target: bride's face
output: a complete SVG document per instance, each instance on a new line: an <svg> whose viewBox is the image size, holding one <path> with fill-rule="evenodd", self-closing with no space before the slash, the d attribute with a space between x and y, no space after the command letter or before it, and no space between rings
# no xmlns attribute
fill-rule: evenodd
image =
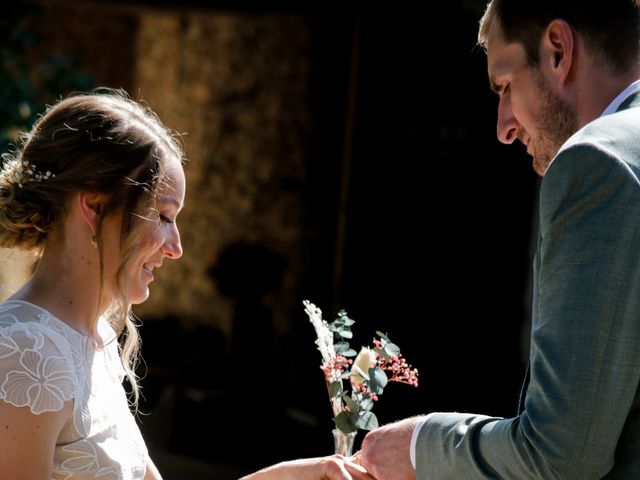
<svg viewBox="0 0 640 480"><path fill-rule="evenodd" d="M125 253L123 272L118 272L123 260L121 250L120 235L123 217L123 213L111 215L103 220L104 270L105 278L116 279L119 273L121 280L119 286L130 304L138 304L143 302L149 297L149 284L154 280L154 271L162 266L164 259L179 259L182 255L182 247L177 222L177 218L184 204L185 190L185 178L183 169L178 158L167 159L165 175L158 190L154 210L144 219L137 221L133 235L136 240L129 253ZM121 293L114 290L118 288L115 283L110 294L115 295Z"/></svg>

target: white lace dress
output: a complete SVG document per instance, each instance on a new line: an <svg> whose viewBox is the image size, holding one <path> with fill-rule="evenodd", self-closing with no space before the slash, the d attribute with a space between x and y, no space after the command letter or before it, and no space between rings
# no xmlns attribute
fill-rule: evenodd
<svg viewBox="0 0 640 480"><path fill-rule="evenodd" d="M143 479L148 456L147 449L129 407L122 383L124 372L119 358L115 333L105 320L100 320L98 330L105 346L101 351L94 348L93 342L45 310L27 302L10 300L0 305L0 399L18 407L28 406L35 414L60 410L66 400L73 399L73 414L62 430L56 444L52 474L53 480L126 480Z"/></svg>

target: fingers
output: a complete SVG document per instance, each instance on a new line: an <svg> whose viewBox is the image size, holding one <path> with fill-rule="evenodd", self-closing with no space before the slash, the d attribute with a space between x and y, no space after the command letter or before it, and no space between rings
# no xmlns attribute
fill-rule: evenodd
<svg viewBox="0 0 640 480"><path fill-rule="evenodd" d="M362 474L366 474L366 476L361 478L372 479L377 478L373 476L373 472L366 469L364 457L362 450L358 450L358 451L354 453L350 459L351 464L352 468L357 469L358 473Z"/></svg>
<svg viewBox="0 0 640 480"><path fill-rule="evenodd" d="M334 469L337 467L337 471L335 471L336 477L330 476L328 477L332 480L335 478L338 480L375 480L361 465L353 462L353 459L346 459L339 455L334 455L331 459Z"/></svg>
<svg viewBox="0 0 640 480"><path fill-rule="evenodd" d="M354 480L374 480L374 477L367 472L364 468L359 465L351 463L346 463L345 467L351 475Z"/></svg>
<svg viewBox="0 0 640 480"><path fill-rule="evenodd" d="M365 454L363 450L359 450L353 454L350 460L353 464L358 466L371 475L373 473L371 470L372 465L369 463L369 459L365 458Z"/></svg>

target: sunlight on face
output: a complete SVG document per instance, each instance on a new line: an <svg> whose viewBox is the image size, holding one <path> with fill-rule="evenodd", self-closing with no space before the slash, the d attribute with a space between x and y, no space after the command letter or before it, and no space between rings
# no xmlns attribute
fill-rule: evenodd
<svg viewBox="0 0 640 480"><path fill-rule="evenodd" d="M504 39L499 24L495 21L490 28L487 46L488 71L491 88L499 95L497 130L498 139L505 144L510 144L517 140L525 146L529 155L533 156L533 168L539 175L543 176L560 147L577 128L577 117L574 109L554 93L538 66L532 66L528 63L524 47L518 43L507 43Z"/></svg>
<svg viewBox="0 0 640 480"><path fill-rule="evenodd" d="M537 95L539 99L536 138L532 137L533 148L532 153L534 160L534 167L539 175L543 176L562 145L577 129L578 122L575 110L553 92L539 70L535 70L533 74L536 78L537 89Z"/></svg>
<svg viewBox="0 0 640 480"><path fill-rule="evenodd" d="M185 174L178 158L169 158L165 167L165 174L159 186L153 212L136 223L133 234L135 239L132 252L128 253L121 284L128 302L132 304L143 303L149 296L149 285L154 279L154 271L161 267L165 258L176 259L182 257L182 247L177 222L177 218L183 206L185 194ZM121 259L120 245L119 237L123 213L104 218L104 238L105 278L115 278L120 261L114 263L113 259ZM104 292L112 298L116 295L115 290Z"/></svg>
<svg viewBox="0 0 640 480"><path fill-rule="evenodd" d="M143 222L141 227L144 231L126 270L126 283L128 287L128 296L131 303L136 304L145 301L149 295L149 284L154 278L154 270L161 267L165 258L176 259L182 257L182 247L177 222L177 218L184 204L185 190L185 178L183 169L178 159L174 158L167 161L166 173L158 190L156 206L157 213L151 222Z"/></svg>

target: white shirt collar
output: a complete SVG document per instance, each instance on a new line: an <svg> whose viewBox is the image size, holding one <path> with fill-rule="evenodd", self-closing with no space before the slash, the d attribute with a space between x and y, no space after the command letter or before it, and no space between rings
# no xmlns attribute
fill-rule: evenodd
<svg viewBox="0 0 640 480"><path fill-rule="evenodd" d="M603 112L601 116L609 115L617 111L621 104L633 93L640 89L640 79L633 82L618 95L607 107Z"/></svg>

